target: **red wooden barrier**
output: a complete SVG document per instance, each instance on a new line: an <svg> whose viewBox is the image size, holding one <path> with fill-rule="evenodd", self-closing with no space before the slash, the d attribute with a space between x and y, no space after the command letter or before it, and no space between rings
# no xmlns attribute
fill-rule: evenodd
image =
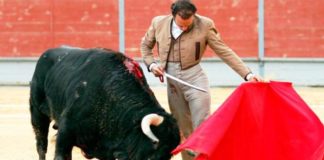
<svg viewBox="0 0 324 160"><path fill-rule="evenodd" d="M118 0L49 0L45 1L41 0L2 0L0 3L0 57L30 57L39 55L48 48L55 47L63 44L81 47L103 47L119 50L118 9ZM324 57L324 20L322 16L324 12L322 8L324 1L312 0L307 1L279 0L273 0L271 1L265 1L265 51L266 57ZM257 57L258 53L258 0L194 0L198 9L198 14L205 15L213 19L225 42L242 57ZM139 57L139 43L146 30L149 26L152 18L157 15L166 14L170 14L170 5L173 0L142 0L138 1L130 0L125 0L125 37L126 53L133 57ZM216 56L209 49L205 57L209 57Z"/></svg>

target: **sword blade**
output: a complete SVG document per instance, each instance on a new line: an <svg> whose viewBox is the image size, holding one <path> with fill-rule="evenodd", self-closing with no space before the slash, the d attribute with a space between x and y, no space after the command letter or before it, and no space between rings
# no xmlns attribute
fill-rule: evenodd
<svg viewBox="0 0 324 160"><path fill-rule="evenodd" d="M176 81L180 83L190 87L196 89L200 91L207 92L205 89L195 86L189 83L182 80L171 75L167 73L164 73L164 74L166 77Z"/></svg>

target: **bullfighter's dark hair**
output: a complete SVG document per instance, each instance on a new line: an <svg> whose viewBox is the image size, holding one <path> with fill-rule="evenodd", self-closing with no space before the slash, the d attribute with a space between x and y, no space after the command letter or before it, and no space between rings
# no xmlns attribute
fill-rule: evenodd
<svg viewBox="0 0 324 160"><path fill-rule="evenodd" d="M171 11L173 16L176 16L178 14L181 18L186 19L190 18L190 17L196 13L197 9L195 5L190 1L192 0L176 0L171 6Z"/></svg>

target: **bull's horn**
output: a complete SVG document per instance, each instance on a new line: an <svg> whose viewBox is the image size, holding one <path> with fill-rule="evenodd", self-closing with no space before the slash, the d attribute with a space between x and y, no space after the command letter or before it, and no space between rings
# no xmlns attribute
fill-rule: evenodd
<svg viewBox="0 0 324 160"><path fill-rule="evenodd" d="M159 139L155 136L150 128L150 125L158 126L159 125L163 122L164 118L161 116L157 114L149 114L144 117L143 118L141 123L141 127L144 134L154 142L159 142Z"/></svg>

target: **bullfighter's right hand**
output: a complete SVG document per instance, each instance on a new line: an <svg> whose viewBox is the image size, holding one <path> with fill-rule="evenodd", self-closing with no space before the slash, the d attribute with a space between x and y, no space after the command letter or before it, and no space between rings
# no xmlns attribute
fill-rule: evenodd
<svg viewBox="0 0 324 160"><path fill-rule="evenodd" d="M164 80L163 75L164 71L163 67L162 67L159 65L155 63L152 63L150 66L150 71L156 76L154 77L159 77L160 81L163 82L164 82Z"/></svg>

